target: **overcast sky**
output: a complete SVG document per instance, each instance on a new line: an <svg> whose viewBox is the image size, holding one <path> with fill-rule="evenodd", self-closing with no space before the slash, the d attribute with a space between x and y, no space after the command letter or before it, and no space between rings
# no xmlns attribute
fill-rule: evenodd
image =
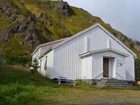
<svg viewBox="0 0 140 105"><path fill-rule="evenodd" d="M126 35L133 39L136 39L140 41L140 0L65 0L63 1L67 1L70 5L82 8L86 10L92 14L92 15L100 17L104 22L108 23L114 28L120 31Z"/></svg>

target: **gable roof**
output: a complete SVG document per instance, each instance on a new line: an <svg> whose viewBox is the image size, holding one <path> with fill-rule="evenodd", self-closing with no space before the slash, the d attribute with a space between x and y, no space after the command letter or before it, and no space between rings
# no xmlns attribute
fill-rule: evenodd
<svg viewBox="0 0 140 105"><path fill-rule="evenodd" d="M99 27L101 29L108 35L112 38L117 42L124 48L129 52L136 58L137 58L137 55L129 48L124 44L117 38L107 30L102 26L98 23L96 23L96 24L80 32L75 35L70 37L68 40L64 41L61 43L53 47L52 49L58 48L59 47L66 43L67 43L72 40L76 38L89 31L95 28L95 27Z"/></svg>
<svg viewBox="0 0 140 105"><path fill-rule="evenodd" d="M65 44L78 37L91 30L97 27L98 27L102 30L108 35L112 38L124 48L129 52L136 58L137 58L137 55L129 48L124 44L117 38L106 29L98 23L96 23L96 24L80 32L73 36L66 38L62 39L47 43L39 45L32 54L33 55L40 47L44 46L48 46L50 44L57 43L55 44L48 49L50 50L46 50L45 53L44 53L40 56L43 57L44 55L45 54L51 50L59 47Z"/></svg>
<svg viewBox="0 0 140 105"><path fill-rule="evenodd" d="M49 50L53 47L62 42L68 39L69 38L65 38L61 39L54 41L42 44L41 44L38 46L36 48L31 55L35 54L39 48L43 47L48 46L48 50ZM46 52L46 51L45 50L45 52Z"/></svg>

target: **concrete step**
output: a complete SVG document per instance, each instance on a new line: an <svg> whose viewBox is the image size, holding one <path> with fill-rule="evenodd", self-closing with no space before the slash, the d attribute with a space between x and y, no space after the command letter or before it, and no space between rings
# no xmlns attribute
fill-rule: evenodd
<svg viewBox="0 0 140 105"><path fill-rule="evenodd" d="M126 81L100 81L98 82L107 83L129 83Z"/></svg>
<svg viewBox="0 0 140 105"><path fill-rule="evenodd" d="M129 83L125 82L101 82L103 81L96 83L98 84L121 84L124 85L122 84L126 85Z"/></svg>
<svg viewBox="0 0 140 105"><path fill-rule="evenodd" d="M126 82L128 81L114 79L102 79L99 81L111 82Z"/></svg>
<svg viewBox="0 0 140 105"><path fill-rule="evenodd" d="M127 83L129 82L126 81L113 79L102 79L98 81L97 80L97 84L96 82L97 86L106 87L129 87L133 86Z"/></svg>
<svg viewBox="0 0 140 105"><path fill-rule="evenodd" d="M101 84L100 85L104 84L102 85L129 85L126 83L104 83L106 84L101 83L98 83L98 85Z"/></svg>
<svg viewBox="0 0 140 105"><path fill-rule="evenodd" d="M132 89L136 87L132 86L125 85L127 86L121 85L113 85L109 86L102 86L102 87L115 88L132 88Z"/></svg>

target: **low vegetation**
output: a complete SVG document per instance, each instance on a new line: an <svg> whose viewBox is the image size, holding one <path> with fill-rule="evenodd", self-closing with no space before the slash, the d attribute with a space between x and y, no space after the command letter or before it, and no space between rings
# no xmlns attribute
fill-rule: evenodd
<svg viewBox="0 0 140 105"><path fill-rule="evenodd" d="M140 92L139 90L125 89L116 89L100 88L94 87L96 86L85 84L87 83L79 82L78 84L75 88L71 85L59 85L56 83L47 79L47 78L42 77L38 74L32 74L26 69L21 67L15 66L17 67L9 67L1 68L0 71L0 105L95 105L93 104L100 105L104 104L111 105L119 105L117 104L126 105L131 105L129 104L135 105L139 105L140 103Z"/></svg>
<svg viewBox="0 0 140 105"><path fill-rule="evenodd" d="M136 74L135 72L136 76L136 80L140 80L140 41L135 41L136 45L135 43L135 46L137 50L137 58L135 62Z"/></svg>
<svg viewBox="0 0 140 105"><path fill-rule="evenodd" d="M135 71L136 76L136 80L140 80L140 58L138 58L137 60L136 58L135 65L136 73Z"/></svg>

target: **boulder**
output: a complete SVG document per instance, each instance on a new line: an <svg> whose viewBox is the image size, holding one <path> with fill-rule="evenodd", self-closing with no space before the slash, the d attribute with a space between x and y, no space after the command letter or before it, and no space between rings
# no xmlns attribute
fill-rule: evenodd
<svg viewBox="0 0 140 105"><path fill-rule="evenodd" d="M74 13L73 12L67 2L64 2L62 1L58 3L58 7L57 7L60 11L60 13L66 16L70 16Z"/></svg>

